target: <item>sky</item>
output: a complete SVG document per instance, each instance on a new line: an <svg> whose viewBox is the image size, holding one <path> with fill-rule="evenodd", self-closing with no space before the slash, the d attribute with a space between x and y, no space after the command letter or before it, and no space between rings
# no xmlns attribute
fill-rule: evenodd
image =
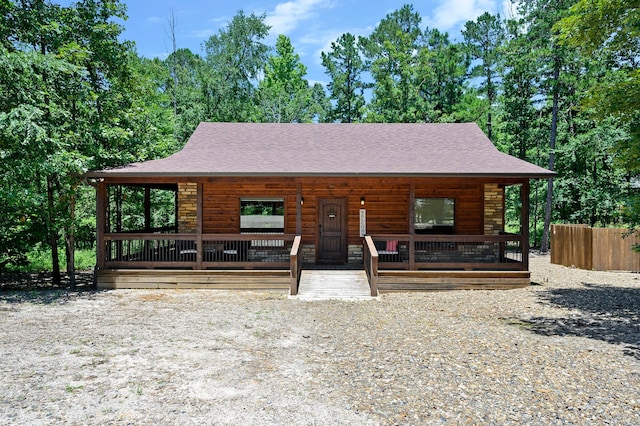
<svg viewBox="0 0 640 426"><path fill-rule="evenodd" d="M266 22L271 28L269 36L265 41L267 45L274 46L278 35L283 34L289 37L302 62L307 68L307 80L312 84L316 82L326 84L328 80L321 62L321 51L330 51L330 44L343 34L349 32L357 36L368 36L385 16L409 3L422 18L422 26L448 32L451 39L460 41L462 37L460 32L466 22L475 19L484 12L499 13L503 16L511 16L513 7L510 0L417 0L412 3L405 1L373 0L239 0L159 0L149 1L121 0L127 7L128 20L124 22L125 30L121 38L134 41L139 55L151 58L156 57L165 58L172 50L169 26L169 16L174 15L177 48L189 48L193 53L203 54L203 42L226 26L240 9L246 14L266 15Z"/></svg>

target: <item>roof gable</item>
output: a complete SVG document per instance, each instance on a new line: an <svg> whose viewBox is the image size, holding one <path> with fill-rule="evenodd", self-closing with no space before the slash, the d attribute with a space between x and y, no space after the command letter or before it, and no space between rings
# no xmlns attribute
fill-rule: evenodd
<svg viewBox="0 0 640 426"><path fill-rule="evenodd" d="M551 177L554 173L498 151L475 123L427 124L286 124L264 123L200 123L182 150L164 159L131 164L120 168L90 173L89 176L307 176L315 175L368 176L450 176L457 175L476 176Z"/></svg>

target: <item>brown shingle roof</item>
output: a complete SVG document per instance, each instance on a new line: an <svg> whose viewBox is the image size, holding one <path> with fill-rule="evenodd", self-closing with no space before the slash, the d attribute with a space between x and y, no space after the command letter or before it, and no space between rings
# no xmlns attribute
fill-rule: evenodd
<svg viewBox="0 0 640 426"><path fill-rule="evenodd" d="M249 123L201 123L182 150L164 159L135 163L120 168L88 173L88 176L309 176L317 175L352 176L358 175L375 176L465 176L552 177L554 173L498 151L475 123L451 124L271 124Z"/></svg>

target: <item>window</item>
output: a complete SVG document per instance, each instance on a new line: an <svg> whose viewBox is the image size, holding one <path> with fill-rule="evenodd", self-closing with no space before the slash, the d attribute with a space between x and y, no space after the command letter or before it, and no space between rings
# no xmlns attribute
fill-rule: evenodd
<svg viewBox="0 0 640 426"><path fill-rule="evenodd" d="M284 233L284 199L257 198L245 199L241 199L241 206L240 227L241 233Z"/></svg>
<svg viewBox="0 0 640 426"><path fill-rule="evenodd" d="M451 198L415 198L415 208L414 229L417 234L454 234L455 205L455 199Z"/></svg>

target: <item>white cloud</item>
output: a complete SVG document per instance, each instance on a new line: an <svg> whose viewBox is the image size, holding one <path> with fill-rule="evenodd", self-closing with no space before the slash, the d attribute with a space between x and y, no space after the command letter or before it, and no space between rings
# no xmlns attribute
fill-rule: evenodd
<svg viewBox="0 0 640 426"><path fill-rule="evenodd" d="M428 26L432 28L436 28L442 31L450 31L462 25L470 20L474 20L479 16L485 12L495 13L499 11L495 0L443 0L438 7L435 8L433 16L425 19Z"/></svg>
<svg viewBox="0 0 640 426"><path fill-rule="evenodd" d="M272 12L267 13L266 24L272 27L270 31L274 34L287 34L297 28L301 21L307 20L313 17L318 8L327 8L332 6L331 0L293 0L283 3L279 3Z"/></svg>
<svg viewBox="0 0 640 426"><path fill-rule="evenodd" d="M520 1L516 0L502 0L502 9L500 12L502 18L513 19L517 19L521 17L518 11Z"/></svg>
<svg viewBox="0 0 640 426"><path fill-rule="evenodd" d="M331 43L336 42L344 33L350 33L356 37L356 43L359 36L367 36L373 31L373 27L369 27L362 29L354 28L347 30L329 29L331 30L322 31L307 35L300 40L301 43L316 46L315 50L312 57L316 64L322 64L321 52L329 53L331 50Z"/></svg>
<svg viewBox="0 0 640 426"><path fill-rule="evenodd" d="M216 33L216 30L212 29L205 29L201 30L194 30L190 32L190 36L195 38L202 39L207 39Z"/></svg>

